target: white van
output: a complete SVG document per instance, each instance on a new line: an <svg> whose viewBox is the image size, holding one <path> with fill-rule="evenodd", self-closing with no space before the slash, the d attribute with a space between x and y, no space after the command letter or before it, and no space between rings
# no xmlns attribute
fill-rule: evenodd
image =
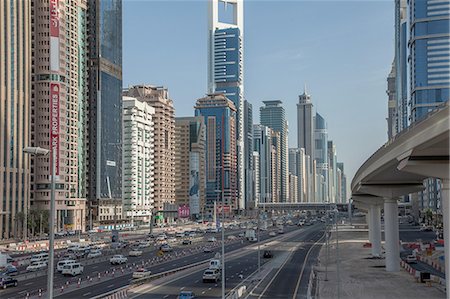
<svg viewBox="0 0 450 299"><path fill-rule="evenodd" d="M69 275L74 276L82 274L84 270L84 267L79 263L75 263L71 264L65 264L67 265L63 266L62 273L64 275Z"/></svg>
<svg viewBox="0 0 450 299"><path fill-rule="evenodd" d="M33 255L30 260L31 263L38 262L47 262L49 257L48 258L48 253L38 253L40 254Z"/></svg>
<svg viewBox="0 0 450 299"><path fill-rule="evenodd" d="M78 262L75 260L62 260L57 263L57 270L58 272L62 272L63 269L65 265L74 264Z"/></svg>

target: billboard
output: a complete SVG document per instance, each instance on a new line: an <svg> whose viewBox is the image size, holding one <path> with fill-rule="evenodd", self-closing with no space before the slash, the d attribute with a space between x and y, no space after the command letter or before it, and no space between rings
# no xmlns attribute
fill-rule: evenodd
<svg viewBox="0 0 450 299"><path fill-rule="evenodd" d="M55 175L58 176L60 167L59 162L59 150L60 144L59 140L60 124L60 87L59 83L50 82L50 100L51 98L50 105L50 142L52 153L51 159L55 158L54 164L55 166Z"/></svg>
<svg viewBox="0 0 450 299"><path fill-rule="evenodd" d="M200 214L199 190L200 184L199 176L200 162L200 158L199 153L194 152L190 152L189 157L189 201L190 212L193 214Z"/></svg>
<svg viewBox="0 0 450 299"><path fill-rule="evenodd" d="M55 72L59 72L59 43L60 26L59 13L59 0L50 0L49 6L50 16L49 21L50 21L49 25L50 37L50 70Z"/></svg>
<svg viewBox="0 0 450 299"><path fill-rule="evenodd" d="M188 218L190 215L190 209L188 205L180 205L178 208L178 218Z"/></svg>

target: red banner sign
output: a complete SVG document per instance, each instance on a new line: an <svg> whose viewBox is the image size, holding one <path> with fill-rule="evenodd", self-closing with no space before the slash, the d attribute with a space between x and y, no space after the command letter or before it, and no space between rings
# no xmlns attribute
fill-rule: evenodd
<svg viewBox="0 0 450 299"><path fill-rule="evenodd" d="M59 9L58 4L59 6L59 0L50 0L50 36L55 37L59 37Z"/></svg>
<svg viewBox="0 0 450 299"><path fill-rule="evenodd" d="M50 143L52 151L52 155L51 159L53 159L53 153L55 153L56 158L54 162L55 164L55 171L56 169L55 175L59 175L59 152L60 142L59 138L60 126L60 85L57 83L50 83L50 139Z"/></svg>
<svg viewBox="0 0 450 299"><path fill-rule="evenodd" d="M231 210L230 206L224 206L224 213L228 214L228 212L229 214ZM222 206L218 205L220 206L216 206L216 212L218 213L222 213Z"/></svg>
<svg viewBox="0 0 450 299"><path fill-rule="evenodd" d="M178 208L178 217L181 218L188 218L190 215L190 209L188 205L180 205Z"/></svg>

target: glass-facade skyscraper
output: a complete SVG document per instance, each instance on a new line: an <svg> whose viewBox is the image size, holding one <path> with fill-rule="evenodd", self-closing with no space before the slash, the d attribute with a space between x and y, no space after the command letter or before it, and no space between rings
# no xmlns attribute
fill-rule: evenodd
<svg viewBox="0 0 450 299"><path fill-rule="evenodd" d="M209 9L208 36L208 89L209 93L213 93L217 92L222 93L233 102L237 110L237 120L236 140L238 163L238 183L239 209L244 209L247 195L246 187L245 166L249 164L251 159L244 157L251 152L245 147L252 146L246 140L245 123L244 119L247 115L244 110L244 90L243 41L243 35L244 31L243 20L243 0L208 0Z"/></svg>
<svg viewBox="0 0 450 299"><path fill-rule="evenodd" d="M89 84L89 147L88 194L91 220L97 221L99 207L111 205L110 197L119 201L122 197L122 0L111 0L107 1L95 0L88 0L90 77Z"/></svg>

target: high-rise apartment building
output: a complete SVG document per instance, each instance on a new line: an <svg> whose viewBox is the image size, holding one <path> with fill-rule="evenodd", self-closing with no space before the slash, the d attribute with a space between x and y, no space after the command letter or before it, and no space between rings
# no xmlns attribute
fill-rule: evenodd
<svg viewBox="0 0 450 299"><path fill-rule="evenodd" d="M206 196L205 213L208 217L212 217L214 213L214 202L217 202L220 207L224 206L224 212L228 215L239 209L237 183L237 172L236 135L236 127L237 111L235 105L223 94L215 93L217 94L210 94L203 98L198 99L195 106L195 116L203 116L206 127Z"/></svg>
<svg viewBox="0 0 450 299"><path fill-rule="evenodd" d="M290 199L289 197L290 202L296 203L299 202L298 193L298 177L295 175L291 173L289 173L289 193Z"/></svg>
<svg viewBox="0 0 450 299"><path fill-rule="evenodd" d="M308 202L307 195L307 186L306 184L307 180L307 174L306 170L307 170L305 163L306 163L305 148L289 148L289 172L297 177L297 188L296 195L297 193L298 202ZM291 198L292 200L292 195Z"/></svg>
<svg viewBox="0 0 450 299"><path fill-rule="evenodd" d="M305 154L311 156L309 157L314 157L314 120L313 105L311 99L311 95L307 94L305 87L304 93L299 96L299 102L297 105L297 130L298 138L297 140L298 144L298 148L305 148Z"/></svg>
<svg viewBox="0 0 450 299"><path fill-rule="evenodd" d="M288 178L288 126L285 114L285 111L282 105L282 101L278 100L272 101L263 101L265 106L260 107L260 123L266 126L279 133L279 143L275 144L280 147L280 165L281 169L279 174L280 176L280 202L285 202L289 201Z"/></svg>
<svg viewBox="0 0 450 299"><path fill-rule="evenodd" d="M276 161L276 150L272 139L275 135L272 129L266 126L258 124L254 124L253 127L253 147L255 152L258 153L259 167L256 171L259 175L259 197L254 200L258 203L266 203L274 201L274 191L275 185L273 184L274 180L276 181L274 170L278 169L272 165L273 161Z"/></svg>
<svg viewBox="0 0 450 299"><path fill-rule="evenodd" d="M337 185L340 186L340 198L337 202L343 203L347 203L347 183L346 176L344 170L344 163L340 162L337 162L336 165L337 168L340 172L340 183Z"/></svg>
<svg viewBox="0 0 450 299"><path fill-rule="evenodd" d="M122 214L118 212L122 206L122 0L111 0L107 1L95 0L87 0L88 12L89 56L85 56L89 58L89 85L88 118L89 122L88 141L87 185L88 189L89 221L90 226L102 224L112 224L112 216L119 220ZM108 220L99 220L100 214L104 217L108 216ZM68 1L72 2L87 2L85 1Z"/></svg>
<svg viewBox="0 0 450 299"><path fill-rule="evenodd" d="M87 77L86 69L87 65L87 1L32 1L32 57L33 55L31 118L32 145L49 149L55 154L56 182L55 202L56 210L56 230L85 230L86 176L86 146L85 137L86 133ZM35 157L32 165L33 179L32 209L41 210L50 210L50 179L51 172L50 155Z"/></svg>
<svg viewBox="0 0 450 299"><path fill-rule="evenodd" d="M253 179L253 132L253 115L252 104L245 100L244 103L244 151L245 149L244 158L244 178L245 206L244 208L248 209L248 203L253 197L252 181Z"/></svg>
<svg viewBox="0 0 450 299"><path fill-rule="evenodd" d="M396 101L395 106L395 130L394 135L406 128L409 122L408 119L409 117L407 93L408 88L407 84L408 72L407 68L408 60L408 43L407 39L408 29L407 21L408 23L407 8L407 0L395 0L395 55L394 59L395 79L395 97Z"/></svg>
<svg viewBox="0 0 450 299"><path fill-rule="evenodd" d="M397 126L397 113L396 82L396 72L395 65L393 62L391 70L387 78L387 88L386 92L388 96L388 117L386 118L387 122L387 129L388 140L394 137L398 131Z"/></svg>
<svg viewBox="0 0 450 299"><path fill-rule="evenodd" d="M0 1L0 142L0 198L0 239L13 238L26 238L27 226L27 217L30 206L30 157L24 154L22 149L30 145L31 138L30 134L31 84L31 11L30 1L15 0L13 1Z"/></svg>
<svg viewBox="0 0 450 299"><path fill-rule="evenodd" d="M336 197L337 189L340 189L340 186L338 185L337 178L337 156L336 147L333 141L332 140L328 140L327 144L327 148L328 170L328 196L329 202L333 203L337 202Z"/></svg>
<svg viewBox="0 0 450 299"><path fill-rule="evenodd" d="M328 201L328 138L327 125L325 119L318 113L316 113L315 118L315 128L314 132L315 140L315 154L314 158L316 163L317 176L321 179L316 182L320 192L320 195L316 198L316 202L324 202Z"/></svg>
<svg viewBox="0 0 450 299"><path fill-rule="evenodd" d="M154 206L157 211L163 211L169 204L175 204L175 122L173 102L169 96L168 89L163 87L157 87L149 85L134 85L123 91L123 95L136 98L140 101L144 102L155 109L154 119L154 167Z"/></svg>
<svg viewBox="0 0 450 299"><path fill-rule="evenodd" d="M206 180L205 171L205 165L206 127L202 116L194 117L179 117L175 118L175 204L179 205L188 205L190 209L190 215L192 219L198 219L204 213Z"/></svg>
<svg viewBox="0 0 450 299"><path fill-rule="evenodd" d="M155 113L155 109L144 102L139 101L135 98L129 97L123 97L123 145L122 149L123 155L122 183L123 193L122 208L124 217L131 222L132 226L135 225L149 224L154 200L154 124L153 120ZM103 219L112 215L104 215L100 214L100 221L112 219Z"/></svg>
<svg viewBox="0 0 450 299"><path fill-rule="evenodd" d="M252 192L253 198L251 202L250 206L256 206L259 202L261 194L260 176L261 178L260 170L261 172L260 165L260 156L258 152L254 151L252 157L253 155L253 159L252 163L253 167L252 172L253 170L252 185Z"/></svg>
<svg viewBox="0 0 450 299"><path fill-rule="evenodd" d="M244 27L243 0L208 0L208 7L208 90L211 94L217 92L224 93L225 96L233 102L237 110L236 129L236 141L238 161L238 184L239 192L238 209L244 209L246 200L245 159L245 155L252 152L245 148L246 144L246 135L244 125L245 112L244 111L244 84L243 43Z"/></svg>

